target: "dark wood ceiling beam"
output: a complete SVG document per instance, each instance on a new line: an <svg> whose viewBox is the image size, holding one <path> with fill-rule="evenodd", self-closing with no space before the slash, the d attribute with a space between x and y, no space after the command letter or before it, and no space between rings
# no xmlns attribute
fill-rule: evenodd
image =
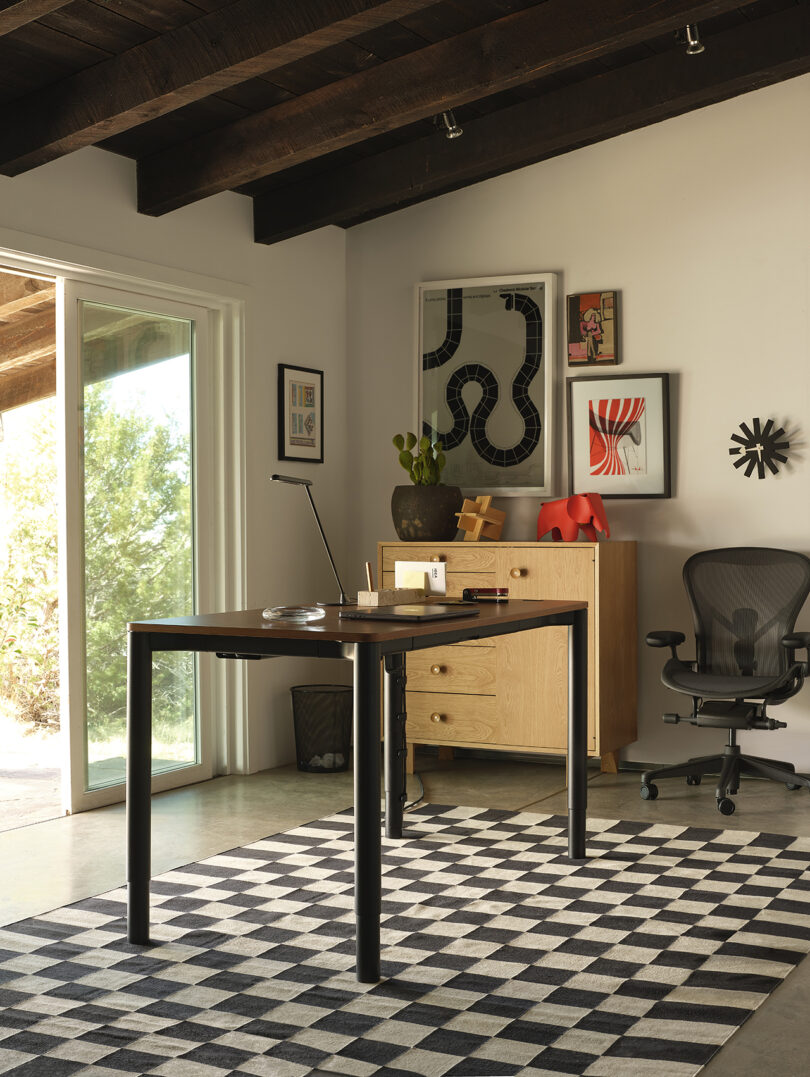
<svg viewBox="0 0 810 1077"><path fill-rule="evenodd" d="M803 5L704 39L707 51L699 57L688 57L681 50L664 53L466 123L462 138L448 142L439 133L253 199L256 241L271 243L329 224L351 225L461 187L810 71L810 11Z"/></svg>
<svg viewBox="0 0 810 1077"><path fill-rule="evenodd" d="M85 146L90 145L271 70L293 62L430 5L433 0L287 0L240 0L177 28L9 105L15 121L0 128L0 174L13 176Z"/></svg>
<svg viewBox="0 0 810 1077"><path fill-rule="evenodd" d="M67 6L73 0L0 0L0 36L7 34L60 8Z"/></svg>
<svg viewBox="0 0 810 1077"><path fill-rule="evenodd" d="M703 18L736 9L739 0L666 0L549 0L360 73L138 161L138 209L155 216L216 193L246 184L278 171L457 106L629 46Z"/></svg>

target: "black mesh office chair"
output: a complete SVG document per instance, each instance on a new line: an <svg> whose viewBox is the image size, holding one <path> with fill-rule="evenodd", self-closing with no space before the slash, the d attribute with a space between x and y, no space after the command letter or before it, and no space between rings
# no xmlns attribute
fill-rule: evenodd
<svg viewBox="0 0 810 1077"><path fill-rule="evenodd" d="M651 800L657 798L656 778L685 776L688 785L699 785L704 774L719 774L716 791L717 807L725 816L733 813L741 775L753 775L784 783L790 788L810 787L810 776L797 774L792 763L743 755L736 741L736 730L785 728L786 724L766 716L767 705L782 703L800 690L808 670L808 661L796 661L795 650L810 649L810 632L794 632L795 621L810 590L810 559L799 553L769 548L739 547L701 552L686 560L682 576L692 608L696 642L696 660L684 661L677 656L677 648L687 638L679 631L653 631L646 636L647 645L672 649L661 675L664 685L692 698L692 715L664 714L664 722L729 729L729 740L722 754L691 759L687 762L646 771L641 778L641 798Z"/></svg>

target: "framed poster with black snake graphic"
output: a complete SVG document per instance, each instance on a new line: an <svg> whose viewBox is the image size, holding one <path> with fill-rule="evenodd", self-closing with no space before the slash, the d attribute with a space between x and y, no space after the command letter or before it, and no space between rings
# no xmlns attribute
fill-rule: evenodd
<svg viewBox="0 0 810 1077"><path fill-rule="evenodd" d="M476 493L549 496L552 492L552 421L556 276L550 273L531 273L527 275L426 282L417 286L419 424L422 432L442 444L446 459L442 482Z"/></svg>

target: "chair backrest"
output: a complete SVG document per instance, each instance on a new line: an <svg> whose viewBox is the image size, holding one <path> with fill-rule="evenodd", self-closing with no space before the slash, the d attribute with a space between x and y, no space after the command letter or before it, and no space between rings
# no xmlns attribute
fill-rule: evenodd
<svg viewBox="0 0 810 1077"><path fill-rule="evenodd" d="M725 675L778 676L788 668L788 653L780 644L781 637L793 631L796 619L810 591L810 559L800 553L777 549L750 547L735 547L700 552L687 559L683 569L684 582L692 608L695 630L699 671Z"/></svg>

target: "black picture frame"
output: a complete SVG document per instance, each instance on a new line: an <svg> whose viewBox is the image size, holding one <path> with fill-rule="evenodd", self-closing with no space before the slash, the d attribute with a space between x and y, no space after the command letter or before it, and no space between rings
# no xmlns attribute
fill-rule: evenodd
<svg viewBox="0 0 810 1077"><path fill-rule="evenodd" d="M324 462L324 371L311 368L278 363L278 459L320 463Z"/></svg>
<svg viewBox="0 0 810 1077"><path fill-rule="evenodd" d="M568 494L596 492L603 499L643 499L671 497L670 425L669 412L669 373L654 373L572 377L567 379ZM594 449L599 443L604 451L599 462L594 465ZM597 406L595 416L592 403L595 399L606 406Z"/></svg>

